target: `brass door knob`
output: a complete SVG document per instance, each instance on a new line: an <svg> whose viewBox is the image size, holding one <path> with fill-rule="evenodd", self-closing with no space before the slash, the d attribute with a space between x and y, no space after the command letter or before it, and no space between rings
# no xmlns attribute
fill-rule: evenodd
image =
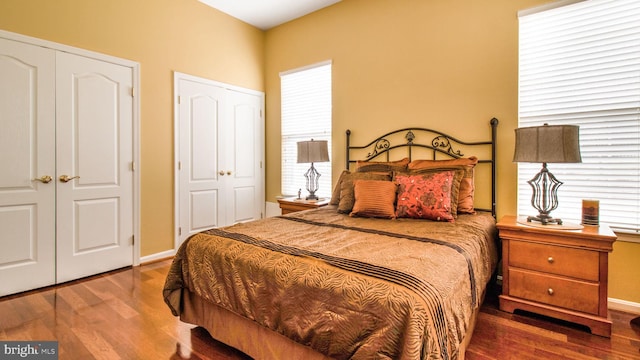
<svg viewBox="0 0 640 360"><path fill-rule="evenodd" d="M551 288L550 287L547 291L549 295L553 295L554 294L554 290Z"/></svg>
<svg viewBox="0 0 640 360"><path fill-rule="evenodd" d="M67 175L61 175L59 178L60 181L66 183L74 179L79 178L80 178L80 176L76 176L70 177Z"/></svg>
<svg viewBox="0 0 640 360"><path fill-rule="evenodd" d="M554 263L554 261L555 261L553 257L548 257L548 262L550 263Z"/></svg>
<svg viewBox="0 0 640 360"><path fill-rule="evenodd" d="M233 173L231 171L227 171L226 173L227 175L231 175Z"/></svg>
<svg viewBox="0 0 640 360"><path fill-rule="evenodd" d="M39 178L36 178L32 180L35 181L39 181L43 183L47 183L51 182L53 178L51 176L47 175L44 175Z"/></svg>
<svg viewBox="0 0 640 360"><path fill-rule="evenodd" d="M220 176L224 176L225 174L225 172L221 170L220 169L219 174Z"/></svg>

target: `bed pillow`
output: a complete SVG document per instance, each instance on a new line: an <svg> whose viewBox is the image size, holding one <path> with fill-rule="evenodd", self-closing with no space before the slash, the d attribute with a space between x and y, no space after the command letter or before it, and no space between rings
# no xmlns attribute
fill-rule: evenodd
<svg viewBox="0 0 640 360"><path fill-rule="evenodd" d="M342 177L338 207L337 212L349 214L352 210L355 202L354 189L354 180L370 180L391 181L392 177L392 173L388 172L355 172L346 174Z"/></svg>
<svg viewBox="0 0 640 360"><path fill-rule="evenodd" d="M399 174L410 175L417 175L435 173L446 171L454 171L454 175L452 183L451 192L451 212L455 219L457 218L458 212L459 196L461 183L466 173L465 168L461 166L446 168L430 168L414 170L403 173L395 173L394 178Z"/></svg>
<svg viewBox="0 0 640 360"><path fill-rule="evenodd" d="M331 199L329 204L332 205L339 205L341 187L341 183L346 175L350 174L350 171L346 170L343 170L338 179L333 189Z"/></svg>
<svg viewBox="0 0 640 360"><path fill-rule="evenodd" d="M395 205L396 195L396 185L393 181L370 180L355 180L354 185L355 203L349 216L365 217L388 218L392 219L396 217Z"/></svg>
<svg viewBox="0 0 640 360"><path fill-rule="evenodd" d="M442 160L417 160L411 161L406 168L410 171L420 170L432 168L456 168L463 169L465 172L463 177L460 183L457 206L457 213L475 214L474 205L474 193L475 189L474 184L474 169L478 162L478 158L473 156L465 158Z"/></svg>
<svg viewBox="0 0 640 360"><path fill-rule="evenodd" d="M407 167L409 163L409 158L403 158L405 159L394 161L386 162L364 161L356 161L355 170L357 172L378 172L401 171L406 171Z"/></svg>
<svg viewBox="0 0 640 360"><path fill-rule="evenodd" d="M396 209L396 217L401 217L421 219L426 219L438 221L454 221L454 217L451 210L451 191L455 172L454 170L412 175L397 175L395 181L398 186L398 193Z"/></svg>

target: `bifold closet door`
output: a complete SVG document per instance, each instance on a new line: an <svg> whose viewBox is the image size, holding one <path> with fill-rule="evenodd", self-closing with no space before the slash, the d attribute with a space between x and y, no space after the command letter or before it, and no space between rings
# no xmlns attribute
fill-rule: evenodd
<svg viewBox="0 0 640 360"><path fill-rule="evenodd" d="M55 51L0 38L0 170L0 288L0 296L49 285L55 283L55 76Z"/></svg>
<svg viewBox="0 0 640 360"><path fill-rule="evenodd" d="M56 138L57 236L57 281L62 282L131 265L133 260L133 70L129 67L58 51L56 59Z"/></svg>
<svg viewBox="0 0 640 360"><path fill-rule="evenodd" d="M177 157L178 161L177 190L178 246L191 235L204 230L262 218L264 206L264 145L263 94L243 89L230 89L216 82L191 76L181 75L176 77L177 105Z"/></svg>

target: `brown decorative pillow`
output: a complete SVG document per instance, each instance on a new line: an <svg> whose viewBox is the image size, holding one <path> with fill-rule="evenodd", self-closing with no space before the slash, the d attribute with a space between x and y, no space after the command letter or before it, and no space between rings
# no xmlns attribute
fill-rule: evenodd
<svg viewBox="0 0 640 360"><path fill-rule="evenodd" d="M466 158L443 160L415 160L410 162L407 167L410 172L417 170L431 169L435 168L440 169L448 168L459 169L464 169L465 173L460 183L459 190L458 199L457 214L462 213L475 214L474 205L474 193L475 189L474 184L474 169L478 162L478 157L472 156L468 158Z"/></svg>
<svg viewBox="0 0 640 360"><path fill-rule="evenodd" d="M392 177L392 173L386 172L382 173L376 172L362 172L364 173L355 172L346 174L342 177L338 207L338 212L347 214L351 212L355 202L354 187L354 180L371 180L390 181Z"/></svg>
<svg viewBox="0 0 640 360"><path fill-rule="evenodd" d="M377 172L400 171L406 171L407 167L409 163L409 158L403 158L405 159L395 161L387 162L361 161L356 161L355 172Z"/></svg>
<svg viewBox="0 0 640 360"><path fill-rule="evenodd" d="M402 217L420 219L426 219L438 221L454 221L454 217L451 210L451 193L455 171L451 170L447 171L428 173L417 175L398 175L395 180L398 186L398 192L396 212L396 217Z"/></svg>
<svg viewBox="0 0 640 360"><path fill-rule="evenodd" d="M341 183L345 177L347 175L351 172L347 170L343 170L336 183L333 190L331 199L329 204L332 205L338 205L340 200Z"/></svg>
<svg viewBox="0 0 640 360"><path fill-rule="evenodd" d="M354 183L355 203L350 216L366 217L387 218L392 219L396 217L395 205L396 195L396 184L390 181L372 180L356 180Z"/></svg>

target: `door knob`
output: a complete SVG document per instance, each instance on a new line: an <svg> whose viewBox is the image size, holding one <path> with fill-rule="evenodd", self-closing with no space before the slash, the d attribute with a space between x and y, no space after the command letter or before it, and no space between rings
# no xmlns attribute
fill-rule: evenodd
<svg viewBox="0 0 640 360"><path fill-rule="evenodd" d="M61 175L59 178L60 181L65 183L71 181L73 179L80 178L80 176L76 176L70 177L67 175Z"/></svg>
<svg viewBox="0 0 640 360"><path fill-rule="evenodd" d="M51 176L47 175L44 175L39 178L36 178L32 180L35 181L39 181L43 183L47 183L51 182L53 178Z"/></svg>
<svg viewBox="0 0 640 360"><path fill-rule="evenodd" d="M225 172L224 174L224 171L220 170L219 173L219 175L224 176Z"/></svg>
<svg viewBox="0 0 640 360"><path fill-rule="evenodd" d="M231 171L227 171L226 173L227 175L231 175L233 173Z"/></svg>

